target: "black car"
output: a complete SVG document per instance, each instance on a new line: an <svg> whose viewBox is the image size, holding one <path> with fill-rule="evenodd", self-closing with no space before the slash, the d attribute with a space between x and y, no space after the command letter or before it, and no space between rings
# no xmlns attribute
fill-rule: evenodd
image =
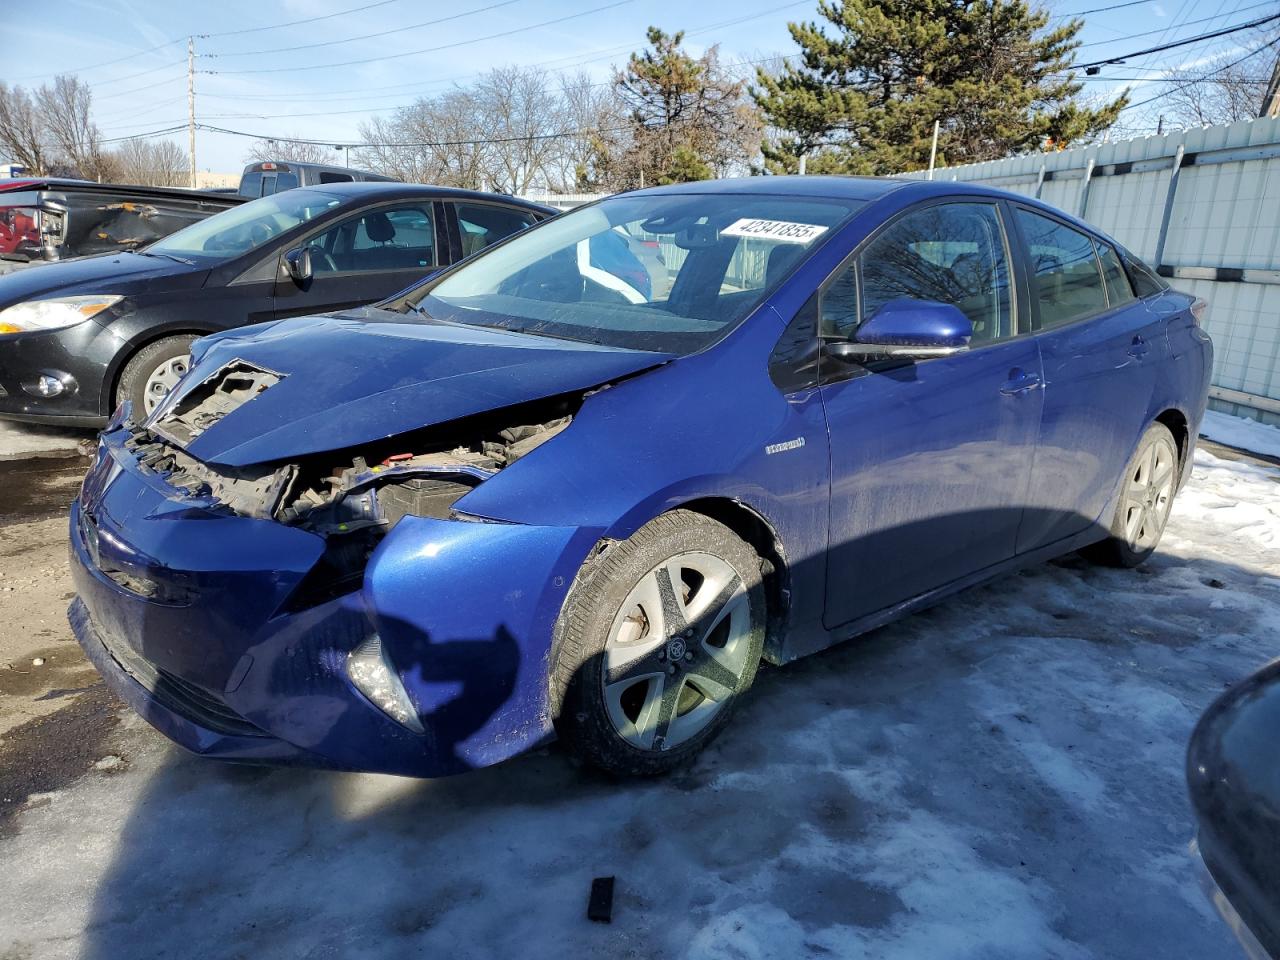
<svg viewBox="0 0 1280 960"><path fill-rule="evenodd" d="M100 427L119 403L128 398L140 416L150 411L187 369L190 344L195 338L246 324L345 308L382 299L506 236L556 214L556 210L506 196L402 183L347 183L289 190L244 204L190 226L137 251L84 258L0 277L0 418Z"/></svg>
<svg viewBox="0 0 1280 960"><path fill-rule="evenodd" d="M70 179L27 177L0 181L0 274L39 264L101 253L126 251L157 241L181 228L243 203L241 196L195 190L98 183Z"/></svg>
<svg viewBox="0 0 1280 960"><path fill-rule="evenodd" d="M1187 756L1187 774L1192 805L1198 822L1197 848L1203 864L1202 878L1212 901L1235 933L1251 960L1280 959L1280 761L1277 757L1277 733L1280 729L1280 661L1275 661L1226 692L1205 712L1192 736Z"/></svg>

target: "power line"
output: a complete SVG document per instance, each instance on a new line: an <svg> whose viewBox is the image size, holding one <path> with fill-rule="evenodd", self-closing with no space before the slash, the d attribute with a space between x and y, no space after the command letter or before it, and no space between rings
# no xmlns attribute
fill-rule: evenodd
<svg viewBox="0 0 1280 960"><path fill-rule="evenodd" d="M1190 37L1097 61L1072 65L1076 69L1084 69L1103 66L1122 60L1144 56L1200 42L1225 36L1280 20L1280 13L1238 24Z"/></svg>
<svg viewBox="0 0 1280 960"><path fill-rule="evenodd" d="M301 113L283 114L236 113L206 115L205 119L301 119L319 116L336 116L377 113L390 108L384 107L361 107L342 111L326 110ZM797 53L750 60L736 61L724 65L725 69L730 69L792 59L801 56ZM614 81L610 80L591 84L592 87L611 85ZM169 106L167 103L156 105L149 109L158 109ZM400 96L421 96L417 92ZM223 97L223 99L237 99L233 97ZM317 141L323 143L328 141Z"/></svg>
<svg viewBox="0 0 1280 960"><path fill-rule="evenodd" d="M526 32L532 30L588 16L629 4L633 0L617 0L613 3L529 25L476 38L408 52L334 63L326 63L295 67L277 67L224 71L200 71L204 74L234 75L308 71L374 63L380 63L459 47Z"/></svg>
<svg viewBox="0 0 1280 960"><path fill-rule="evenodd" d="M183 123L162 129L119 136L98 140L98 144L111 144L136 139L143 140L187 130L187 124Z"/></svg>
<svg viewBox="0 0 1280 960"><path fill-rule="evenodd" d="M431 147L471 146L554 139L572 136L585 136L603 133L625 132L634 128L630 125L620 127L571 130L545 134L434 141L366 142L335 143L334 139L321 139L317 140L280 136L272 136L202 124L197 124L198 128L208 132L291 144L329 146L345 148L380 147L408 148Z"/></svg>
<svg viewBox="0 0 1280 960"><path fill-rule="evenodd" d="M79 73L124 62L187 41L190 36L199 39L207 39L239 35L266 31L305 24L312 24L391 4L401 0L378 0L375 2L325 15L317 16L271 25L210 33L194 33L171 39L156 45L119 58L86 66L77 66L73 71L67 70L44 74L18 78L20 82L57 76L61 73L75 72Z"/></svg>
<svg viewBox="0 0 1280 960"><path fill-rule="evenodd" d="M1117 37L1106 40L1081 43L1080 49L1105 45L1168 32L1168 27L1163 27L1140 33ZM1182 26L1190 26L1209 22L1236 13L1256 9L1262 7L1274 7L1274 0L1263 0L1265 1L1225 13L1221 12L1217 13L1212 16L1186 22ZM1143 0L1144 3L1150 0Z"/></svg>
<svg viewBox="0 0 1280 960"><path fill-rule="evenodd" d="M379 0L375 2L325 15L309 17L293 21L265 26L197 35L197 37L207 39L261 32L288 27L307 24L312 24L391 4L399 0Z"/></svg>
<svg viewBox="0 0 1280 960"><path fill-rule="evenodd" d="M186 73L185 68L180 74L176 74L170 77L154 80L150 83L123 91L119 91L100 96L94 89L93 99L95 103L104 100L113 99L117 97L125 96L144 91L154 90L157 84L168 82L179 79L185 79Z"/></svg>
<svg viewBox="0 0 1280 960"><path fill-rule="evenodd" d="M1053 21L1075 18L1076 17L1105 12L1150 3L1152 0L1129 0L1129 2L1124 2L1107 6L1090 9L1063 14L1052 18Z"/></svg>
<svg viewBox="0 0 1280 960"><path fill-rule="evenodd" d="M343 101L356 102L367 99L370 94L392 90L406 91L395 96L421 96L427 87L436 87L446 83L476 79L484 74L466 74L429 81L365 88L363 92L354 96L329 97L330 93L343 91L320 90L301 94L238 94L234 95L204 92L201 97L239 102L246 100L260 100L280 103L296 100L315 102L318 97L328 97L329 102ZM633 50L635 44L627 44L619 47L599 48L589 52L585 59L579 54L519 65L526 68L539 68L572 61L564 69L549 71L552 75L563 76L575 68ZM747 15L700 26L684 32L686 37L695 37L709 32L723 30L773 15L779 11L801 6L810 6L813 0L795 0L791 2ZM795 58L799 53L728 64L727 68L757 64ZM286 119L293 115L284 114L263 117ZM591 86L607 85L613 81L605 81ZM106 99L122 94L113 94L100 99ZM371 105L370 110L377 112L379 108ZM165 104L152 104L156 109Z"/></svg>
<svg viewBox="0 0 1280 960"><path fill-rule="evenodd" d="M1133 103L1127 104L1123 109L1128 110L1147 105L1161 99L1178 90L1183 89L1204 81L1246 61L1270 48L1280 44L1280 36L1247 53L1243 56L1229 63L1225 64L1202 76L1181 83L1177 86L1163 91L1155 96Z"/></svg>
<svg viewBox="0 0 1280 960"><path fill-rule="evenodd" d="M569 62L564 69L547 71L553 75L564 75L574 68L597 62L634 49L634 43L620 46L601 48L581 53L518 65L529 69L546 67ZM369 95L385 91L404 90L406 96L448 83L481 78L482 72L447 77L429 81L419 81L364 88L361 93L354 96L340 96L329 98L334 101L357 101L367 99ZM237 101L256 100L281 103L295 100L314 102L320 97L348 93L352 88L347 86L336 90L316 90L303 93L275 94L224 94L203 91L202 98ZM770 16L780 11L802 6L811 6L813 0L794 0L788 3L771 7L748 15L707 24L684 31L686 37L693 37L714 31L723 30ZM151 89L154 85L149 85L96 97L95 101L109 99ZM186 77L184 73L167 78L165 82ZM223 75L215 72L211 76Z"/></svg>
<svg viewBox="0 0 1280 960"><path fill-rule="evenodd" d="M121 82L139 77L148 75L180 65L185 66L187 62L185 56L183 59L121 77L118 77L107 80L94 82L96 86L102 86ZM187 38L183 38L183 42L186 42Z"/></svg>
<svg viewBox="0 0 1280 960"><path fill-rule="evenodd" d="M440 18L364 35L301 45L231 53L218 53L204 54L205 57L222 59L232 57L240 57L282 53L332 46L374 39L451 21L509 6L523 0L501 0L486 6Z"/></svg>
<svg viewBox="0 0 1280 960"><path fill-rule="evenodd" d="M74 71L77 74L102 67L118 64L165 48L184 41L186 37L166 41L149 48L135 52L119 58L85 66L77 66ZM18 78L18 82L27 82L34 80L55 77L62 73L67 73L73 71L59 71L57 72Z"/></svg>

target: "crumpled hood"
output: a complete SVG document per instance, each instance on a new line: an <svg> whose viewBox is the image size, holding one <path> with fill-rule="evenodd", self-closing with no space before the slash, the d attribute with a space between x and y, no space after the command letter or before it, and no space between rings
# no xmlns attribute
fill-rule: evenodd
<svg viewBox="0 0 1280 960"><path fill-rule="evenodd" d="M131 253L109 253L37 265L0 276L0 308L29 300L71 295L106 293L129 294L144 288L152 293L178 285L187 286L198 285L209 271L166 259Z"/></svg>
<svg viewBox="0 0 1280 960"><path fill-rule="evenodd" d="M250 327L198 341L193 351L194 363L182 385L157 411L150 423L165 433L165 419L191 404L182 402L238 361L278 375L278 380L213 421L186 444L187 452L205 462L237 467L341 449L482 412L592 387L672 360L669 355L596 346L484 328L450 325L370 308L350 314L292 319Z"/></svg>

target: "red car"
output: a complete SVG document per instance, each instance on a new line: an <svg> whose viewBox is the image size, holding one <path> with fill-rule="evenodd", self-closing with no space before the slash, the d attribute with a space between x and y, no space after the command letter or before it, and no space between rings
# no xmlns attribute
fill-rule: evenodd
<svg viewBox="0 0 1280 960"><path fill-rule="evenodd" d="M0 254L18 253L39 248L39 235L37 225L38 212L32 208L10 207L0 208Z"/></svg>

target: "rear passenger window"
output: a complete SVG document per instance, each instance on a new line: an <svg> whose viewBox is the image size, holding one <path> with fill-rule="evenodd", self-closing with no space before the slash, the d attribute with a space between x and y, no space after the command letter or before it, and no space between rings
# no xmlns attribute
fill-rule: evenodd
<svg viewBox="0 0 1280 960"><path fill-rule="evenodd" d="M1109 245L1102 243L1095 244L1098 253L1108 297L1108 306L1114 307L1133 299L1133 292L1127 276L1116 251Z"/></svg>
<svg viewBox="0 0 1280 960"><path fill-rule="evenodd" d="M836 277L823 294L821 309L823 334L847 336L890 300L904 298L945 303L958 307L973 323L973 343L991 342L1014 334L1008 252L999 215L994 205L982 203L948 203L931 205L900 217L871 242L855 263Z"/></svg>
<svg viewBox="0 0 1280 960"><path fill-rule="evenodd" d="M1104 282L1092 240L1087 235L1049 218L1018 208L1016 214L1021 229L1029 248L1029 259L1035 278L1035 293L1039 308L1038 329L1054 327L1106 310L1107 303Z"/></svg>
<svg viewBox="0 0 1280 960"><path fill-rule="evenodd" d="M1124 263L1128 269L1128 273L1137 297L1144 299L1168 289L1168 284L1153 270L1145 263L1126 250L1122 250Z"/></svg>
<svg viewBox="0 0 1280 960"><path fill-rule="evenodd" d="M468 256L504 238L537 222L537 218L531 212L490 204L455 203L455 209L457 214L464 256Z"/></svg>

